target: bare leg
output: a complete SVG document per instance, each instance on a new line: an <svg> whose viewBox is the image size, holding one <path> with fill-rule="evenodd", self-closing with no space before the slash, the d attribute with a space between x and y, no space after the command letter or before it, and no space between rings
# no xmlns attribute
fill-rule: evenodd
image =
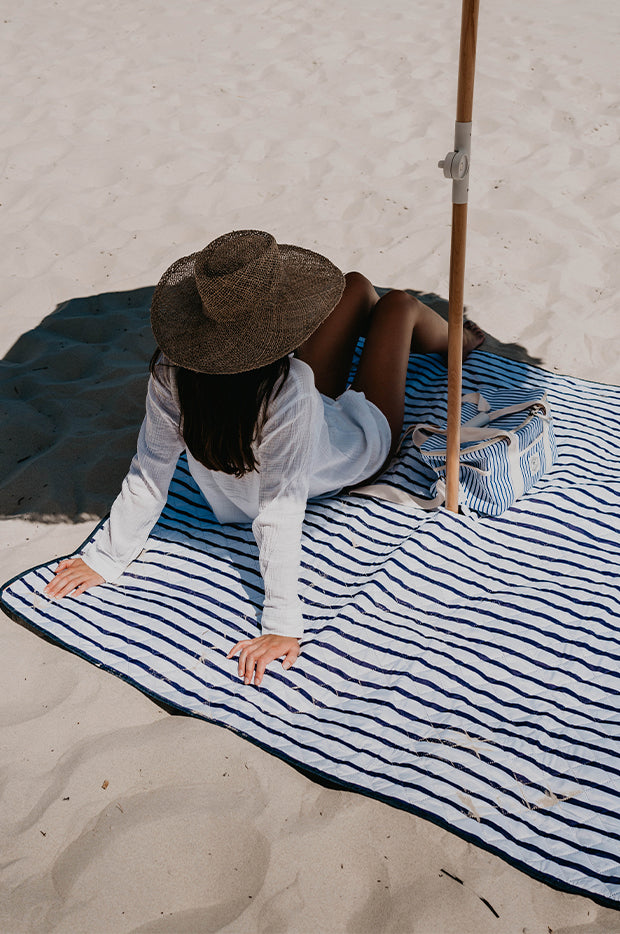
<svg viewBox="0 0 620 934"><path fill-rule="evenodd" d="M441 327L426 313L432 310L404 292L394 290L384 295L375 305L352 389L360 391L384 413L390 426L392 437L390 458L397 446L402 428L404 409L405 389L410 350L414 337L417 332L416 346L437 349L440 353L443 348ZM447 326L445 340L447 347ZM421 352L433 352L429 349Z"/></svg>
<svg viewBox="0 0 620 934"><path fill-rule="evenodd" d="M346 275L346 286L342 298L332 313L298 350L296 355L314 369L316 387L325 395L335 398L346 389L354 352L360 336L365 333L366 339L352 388L363 392L387 417L392 435L391 455L397 446L402 428L406 379L410 353L446 353L448 344L448 323L433 310L404 291L394 290L379 298L371 283L361 274L353 272ZM483 341L484 335L476 326L467 324L463 338L463 354L464 358Z"/></svg>
<svg viewBox="0 0 620 934"><path fill-rule="evenodd" d="M310 366L314 371L316 387L321 393L335 399L346 389L354 352L360 336L366 332L371 313L378 300L378 296L369 280L359 273L351 272L346 275L346 286L339 303L329 316L297 351L296 355Z"/></svg>
<svg viewBox="0 0 620 934"><path fill-rule="evenodd" d="M353 384L354 389L362 391L385 415L390 425L392 436L391 457L397 447L402 429L406 379L410 353L435 353L446 354L448 347L448 323L433 310L405 291L393 290L382 297L375 305L361 358ZM468 321L463 334L463 358L484 341L484 332Z"/></svg>
<svg viewBox="0 0 620 934"><path fill-rule="evenodd" d="M435 352L446 355L448 347L448 323L432 309L413 298L421 306L418 320L415 327L411 343L411 353L431 353ZM465 360L474 349L484 342L484 332L471 321L465 321L463 328L463 360Z"/></svg>

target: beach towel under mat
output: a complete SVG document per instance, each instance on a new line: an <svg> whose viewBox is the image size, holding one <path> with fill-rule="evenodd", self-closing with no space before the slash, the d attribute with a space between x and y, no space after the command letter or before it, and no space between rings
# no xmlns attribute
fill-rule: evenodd
<svg viewBox="0 0 620 934"><path fill-rule="evenodd" d="M308 638L299 661L289 672L272 663L260 689L239 683L236 661L224 658L233 641L258 634L262 591L257 552L250 526L218 526L180 458L167 504L145 550L118 582L54 604L40 593L57 562L35 568L5 586L2 596L5 610L56 641L172 706L225 726L283 758L340 784L419 814L496 853L536 878L620 907L619 607L620 539L620 389L560 376L476 351L465 366L464 391L504 386L545 387L550 398L559 448L559 464L523 499L498 519L463 518L443 510L427 515L351 495L308 504L301 584ZM411 358L407 422L445 418L445 368L435 356ZM407 450L392 472L392 481L419 494L428 491L432 478Z"/></svg>

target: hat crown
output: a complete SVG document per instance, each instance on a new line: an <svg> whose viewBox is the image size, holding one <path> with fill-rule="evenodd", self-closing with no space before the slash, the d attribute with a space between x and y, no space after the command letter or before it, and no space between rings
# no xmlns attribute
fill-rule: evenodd
<svg viewBox="0 0 620 934"><path fill-rule="evenodd" d="M282 260L275 238L266 232L256 231L233 231L212 242L195 257L194 276L205 316L219 321L236 320L242 315L268 309L272 305L279 289L282 277Z"/></svg>
<svg viewBox="0 0 620 934"><path fill-rule="evenodd" d="M301 247L278 244L272 235L263 231L245 230L225 234L200 251L180 258L165 271L154 292L151 307L151 322L155 338L161 350L173 365L200 372L215 374L234 374L265 366L298 348L329 314L341 297L345 283L343 274L325 257Z"/></svg>

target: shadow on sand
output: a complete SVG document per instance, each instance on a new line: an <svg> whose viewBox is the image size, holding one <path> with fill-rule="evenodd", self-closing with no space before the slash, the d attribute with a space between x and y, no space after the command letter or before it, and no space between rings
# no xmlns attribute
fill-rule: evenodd
<svg viewBox="0 0 620 934"><path fill-rule="evenodd" d="M152 286L138 289L69 300L61 304L34 329L21 336L0 363L0 409L3 433L0 457L0 516L55 522L76 522L105 515L116 495L135 451L137 435L143 417L149 361L155 347L149 317ZM502 344L489 335L483 349L535 365L541 363L518 344ZM448 302L435 294L411 291L446 318Z"/></svg>

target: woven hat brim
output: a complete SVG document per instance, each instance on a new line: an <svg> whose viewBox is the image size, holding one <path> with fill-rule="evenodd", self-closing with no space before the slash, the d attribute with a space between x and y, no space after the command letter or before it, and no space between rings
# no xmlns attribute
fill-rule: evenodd
<svg viewBox="0 0 620 934"><path fill-rule="evenodd" d="M181 258L165 272L155 290L151 307L151 326L159 347L173 364L195 371L213 374L230 374L247 371L267 365L297 349L329 315L338 302L344 289L344 276L336 266L319 254L296 246L280 245L279 250L282 261L282 277L279 289L271 298L268 309L254 315L247 313L237 319L231 316L227 322L214 322L205 315L194 277L194 270L197 253Z"/></svg>

